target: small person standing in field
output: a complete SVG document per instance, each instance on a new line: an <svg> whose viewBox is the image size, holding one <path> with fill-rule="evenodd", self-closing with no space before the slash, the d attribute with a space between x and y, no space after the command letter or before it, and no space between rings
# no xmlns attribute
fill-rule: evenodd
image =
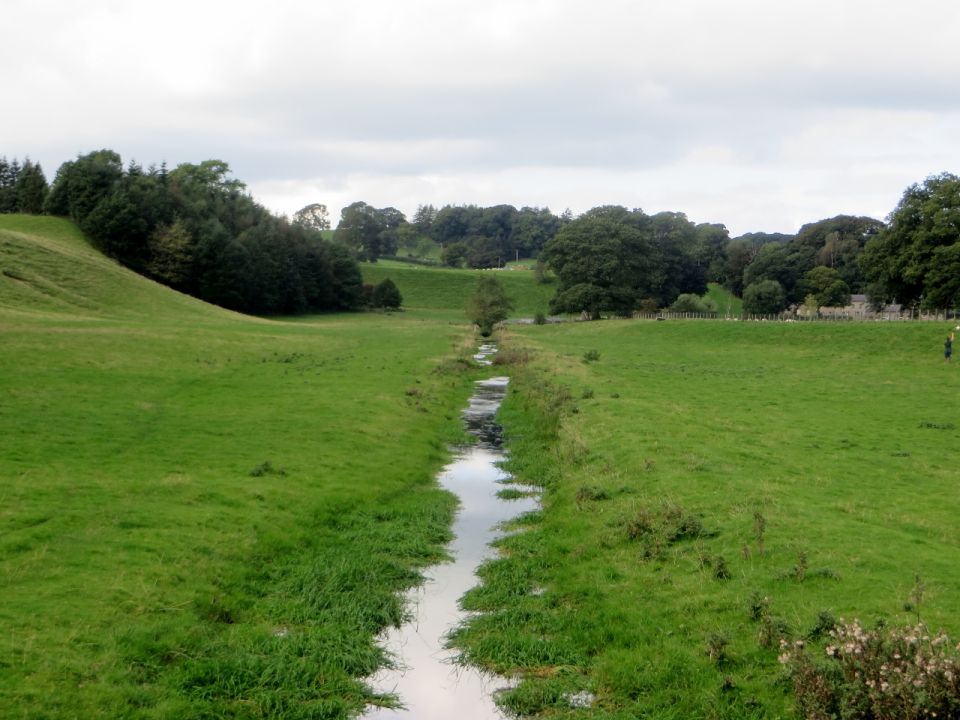
<svg viewBox="0 0 960 720"><path fill-rule="evenodd" d="M944 354L945 362L950 362L952 354L952 346L954 338L954 332L951 332L947 337L944 346Z"/></svg>

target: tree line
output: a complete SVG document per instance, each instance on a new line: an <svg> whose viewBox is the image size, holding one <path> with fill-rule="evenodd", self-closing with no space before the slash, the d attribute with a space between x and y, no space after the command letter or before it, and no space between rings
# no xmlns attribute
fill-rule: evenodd
<svg viewBox="0 0 960 720"><path fill-rule="evenodd" d="M358 264L350 250L326 240L314 230L274 215L252 200L243 183L232 177L227 163L209 159L198 164L184 163L169 171L165 165L145 169L132 161L126 168L115 151L100 149L62 164L41 201L28 207L20 204L15 209L28 212L40 211L72 219L97 247L126 266L171 287L217 305L242 312L264 314L287 314L360 308L365 298Z"/></svg>
<svg viewBox="0 0 960 720"><path fill-rule="evenodd" d="M15 157L11 162L3 155L0 159L0 213L14 213L41 214L48 191L48 184L41 166L26 158L22 164Z"/></svg>
<svg viewBox="0 0 960 720"><path fill-rule="evenodd" d="M488 207L447 205L438 210L431 205L420 205L411 220L394 207L376 208L362 201L343 208L334 236L338 242L352 248L360 260L371 261L394 256L402 249L423 256L440 243L442 264L451 267L494 268L516 259L537 259L537 277L542 280L547 265L560 281L550 312L625 313L671 307L679 311L710 311L699 298L709 282L717 282L744 299L746 312L773 313L805 304L813 313L821 307L848 304L851 293L870 293L879 304L887 294L861 260L868 242L883 231L886 224L874 218L841 215L805 225L796 234L750 233L732 239L724 225L716 223L694 224L681 212L663 212L652 215L618 206L598 206L575 218L569 211L557 216L546 208L516 208L507 204ZM330 228L325 206L314 204L297 213L302 221Z"/></svg>
<svg viewBox="0 0 960 720"><path fill-rule="evenodd" d="M805 306L811 313L823 306L843 306L849 303L851 293L864 294L875 310L895 302L912 311L960 309L960 177L944 172L908 187L885 222L874 218L842 215L804 225L795 236L755 233L731 240L726 246L722 263L713 268L711 279L721 283L744 300L745 312L776 313L790 306Z"/></svg>
<svg viewBox="0 0 960 720"><path fill-rule="evenodd" d="M367 260L393 255L401 248L425 254L425 245L442 244L441 262L452 267L498 268L511 259L534 258L550 266L560 283L550 308L552 312L622 313L670 307L682 311L709 311L698 298L709 282L716 282L743 299L746 313L777 313L793 306L815 314L823 306L847 306L853 293L866 295L876 309L895 301L910 309L947 309L960 307L960 179L946 172L909 187L886 221L864 216L839 215L803 225L796 234L754 232L731 238L724 224L694 224L681 212L646 213L617 206L598 206L575 218L569 211L557 216L547 209L501 205L484 208L472 205L419 206L411 222L396 208L377 209L360 201L344 208L335 236Z"/></svg>
<svg viewBox="0 0 960 720"><path fill-rule="evenodd" d="M409 222L403 213L393 207L376 208L364 202L356 202L343 209L335 235L338 241L355 249L361 259L376 262L379 258L395 256L402 248L409 254L425 255L438 244L442 247L441 263L449 267L492 268L501 267L511 260L535 258L545 245L572 216L568 213L557 217L547 208L524 207L519 210L509 204L483 208L475 205L448 205L438 209L431 205L420 205Z"/></svg>
<svg viewBox="0 0 960 720"><path fill-rule="evenodd" d="M743 299L746 312L771 313L802 306L815 313L820 307L847 305L853 292L865 294L876 308L896 300L908 308L947 309L960 306L960 178L946 172L909 187L885 223L875 218L840 215L804 225L795 235L753 232L732 238L723 224L693 223L681 212L646 213L617 206L599 206L575 218L569 211L557 216L547 208L462 205L420 205L409 221L401 211L357 202L343 208L332 242L322 237L331 227L326 206L316 203L299 210L291 223L258 206L222 160L146 169L132 162L125 168L116 152L101 149L62 164L49 188L38 163L0 158L0 212L45 212L72 218L98 247L127 266L175 288L224 307L252 313L291 313L358 308L373 302L373 288L363 288L356 260L374 261L405 251L423 256L440 244L442 264L452 267L499 268L511 259L538 259L538 280L549 265L559 282L550 310L554 312L622 313L671 307L678 310L708 311L698 299L709 281L719 283Z"/></svg>

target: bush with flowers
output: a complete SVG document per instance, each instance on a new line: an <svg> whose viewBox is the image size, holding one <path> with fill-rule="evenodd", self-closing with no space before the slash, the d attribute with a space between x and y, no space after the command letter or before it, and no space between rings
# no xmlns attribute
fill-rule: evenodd
<svg viewBox="0 0 960 720"><path fill-rule="evenodd" d="M923 624L905 628L888 628L881 624L874 630L865 630L856 619L848 623L842 621L830 631L823 657L817 659L804 641L781 641L780 661L785 665L792 682L799 712L805 720L915 720L930 718L960 718L960 645L955 646L943 632L933 636Z"/></svg>

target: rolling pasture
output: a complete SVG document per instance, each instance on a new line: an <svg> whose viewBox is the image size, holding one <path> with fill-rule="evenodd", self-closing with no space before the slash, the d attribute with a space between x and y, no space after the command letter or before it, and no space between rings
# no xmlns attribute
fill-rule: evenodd
<svg viewBox="0 0 960 720"><path fill-rule="evenodd" d="M479 273L380 264L363 266L365 283L391 277L403 293L405 311L288 319L254 319L214 308L136 276L96 252L68 221L0 215L0 718L347 718L374 699L361 681L385 660L372 638L405 615L398 593L418 581L418 569L442 557L456 503L434 480L460 430L459 412L478 373L467 359L474 343L461 311ZM543 509L523 517L463 604L478 613L451 639L467 661L526 678L502 699L517 714L558 718L795 718L778 655L780 638L821 646L832 623L842 618L902 625L918 621L960 636L957 463L960 368L942 361L943 324L845 324L611 320L502 329L502 362L512 388L501 412L515 476L542 489ZM544 311L555 286L535 284L528 270L498 272L521 317ZM728 299L713 289L722 312Z"/></svg>
<svg viewBox="0 0 960 720"><path fill-rule="evenodd" d="M821 647L833 622L857 618L868 628L880 620L895 626L918 622L960 636L958 458L960 369L943 362L943 323L887 324L752 323L715 321L606 321L573 325L512 328L504 340L515 362L511 395L502 412L513 471L523 480L543 487L544 509L523 521L527 531L503 542L504 555L482 570L484 583L466 596L467 608L483 610L456 639L466 658L502 672L523 672L529 678L505 699L517 712L582 718L569 699L584 691L595 694L591 718L706 718L793 717L789 689L778 660L780 638Z"/></svg>
<svg viewBox="0 0 960 720"><path fill-rule="evenodd" d="M467 298L473 293L479 277L493 275L498 279L515 305L511 317L533 318L539 311L547 315L549 301L556 289L556 283L537 284L530 269L492 270L440 269L391 261L381 261L374 264L366 263L361 266L364 283L376 284L388 277L396 283L402 295L404 308L434 312L442 310L458 320L462 320Z"/></svg>
<svg viewBox="0 0 960 720"><path fill-rule="evenodd" d="M0 718L348 717L371 699L359 680L383 661L372 636L404 615L397 593L417 581L417 568L441 557L454 510L453 498L437 487L433 476L448 456L447 443L459 437L458 413L470 390L467 327L403 315L356 314L283 322L244 317L203 304L136 276L92 250L72 224L56 219L4 216L0 218L0 573Z"/></svg>

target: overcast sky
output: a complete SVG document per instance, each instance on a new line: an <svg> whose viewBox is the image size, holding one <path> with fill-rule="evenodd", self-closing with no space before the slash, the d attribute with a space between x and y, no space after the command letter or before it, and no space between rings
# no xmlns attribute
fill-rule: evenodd
<svg viewBox="0 0 960 720"><path fill-rule="evenodd" d="M695 222L724 222L734 235L750 231L795 232L801 224L842 213L886 217L907 186L942 171L960 172L960 4L955 0L913 0L909 4L860 0L412 0L214 1L3 0L4 38L0 46L0 155L39 160L51 182L60 163L104 146L145 165L223 159L261 204L288 215L312 201L328 204L335 225L342 207L357 200L413 213L418 204L514 204L580 212L601 204L685 212Z"/></svg>

